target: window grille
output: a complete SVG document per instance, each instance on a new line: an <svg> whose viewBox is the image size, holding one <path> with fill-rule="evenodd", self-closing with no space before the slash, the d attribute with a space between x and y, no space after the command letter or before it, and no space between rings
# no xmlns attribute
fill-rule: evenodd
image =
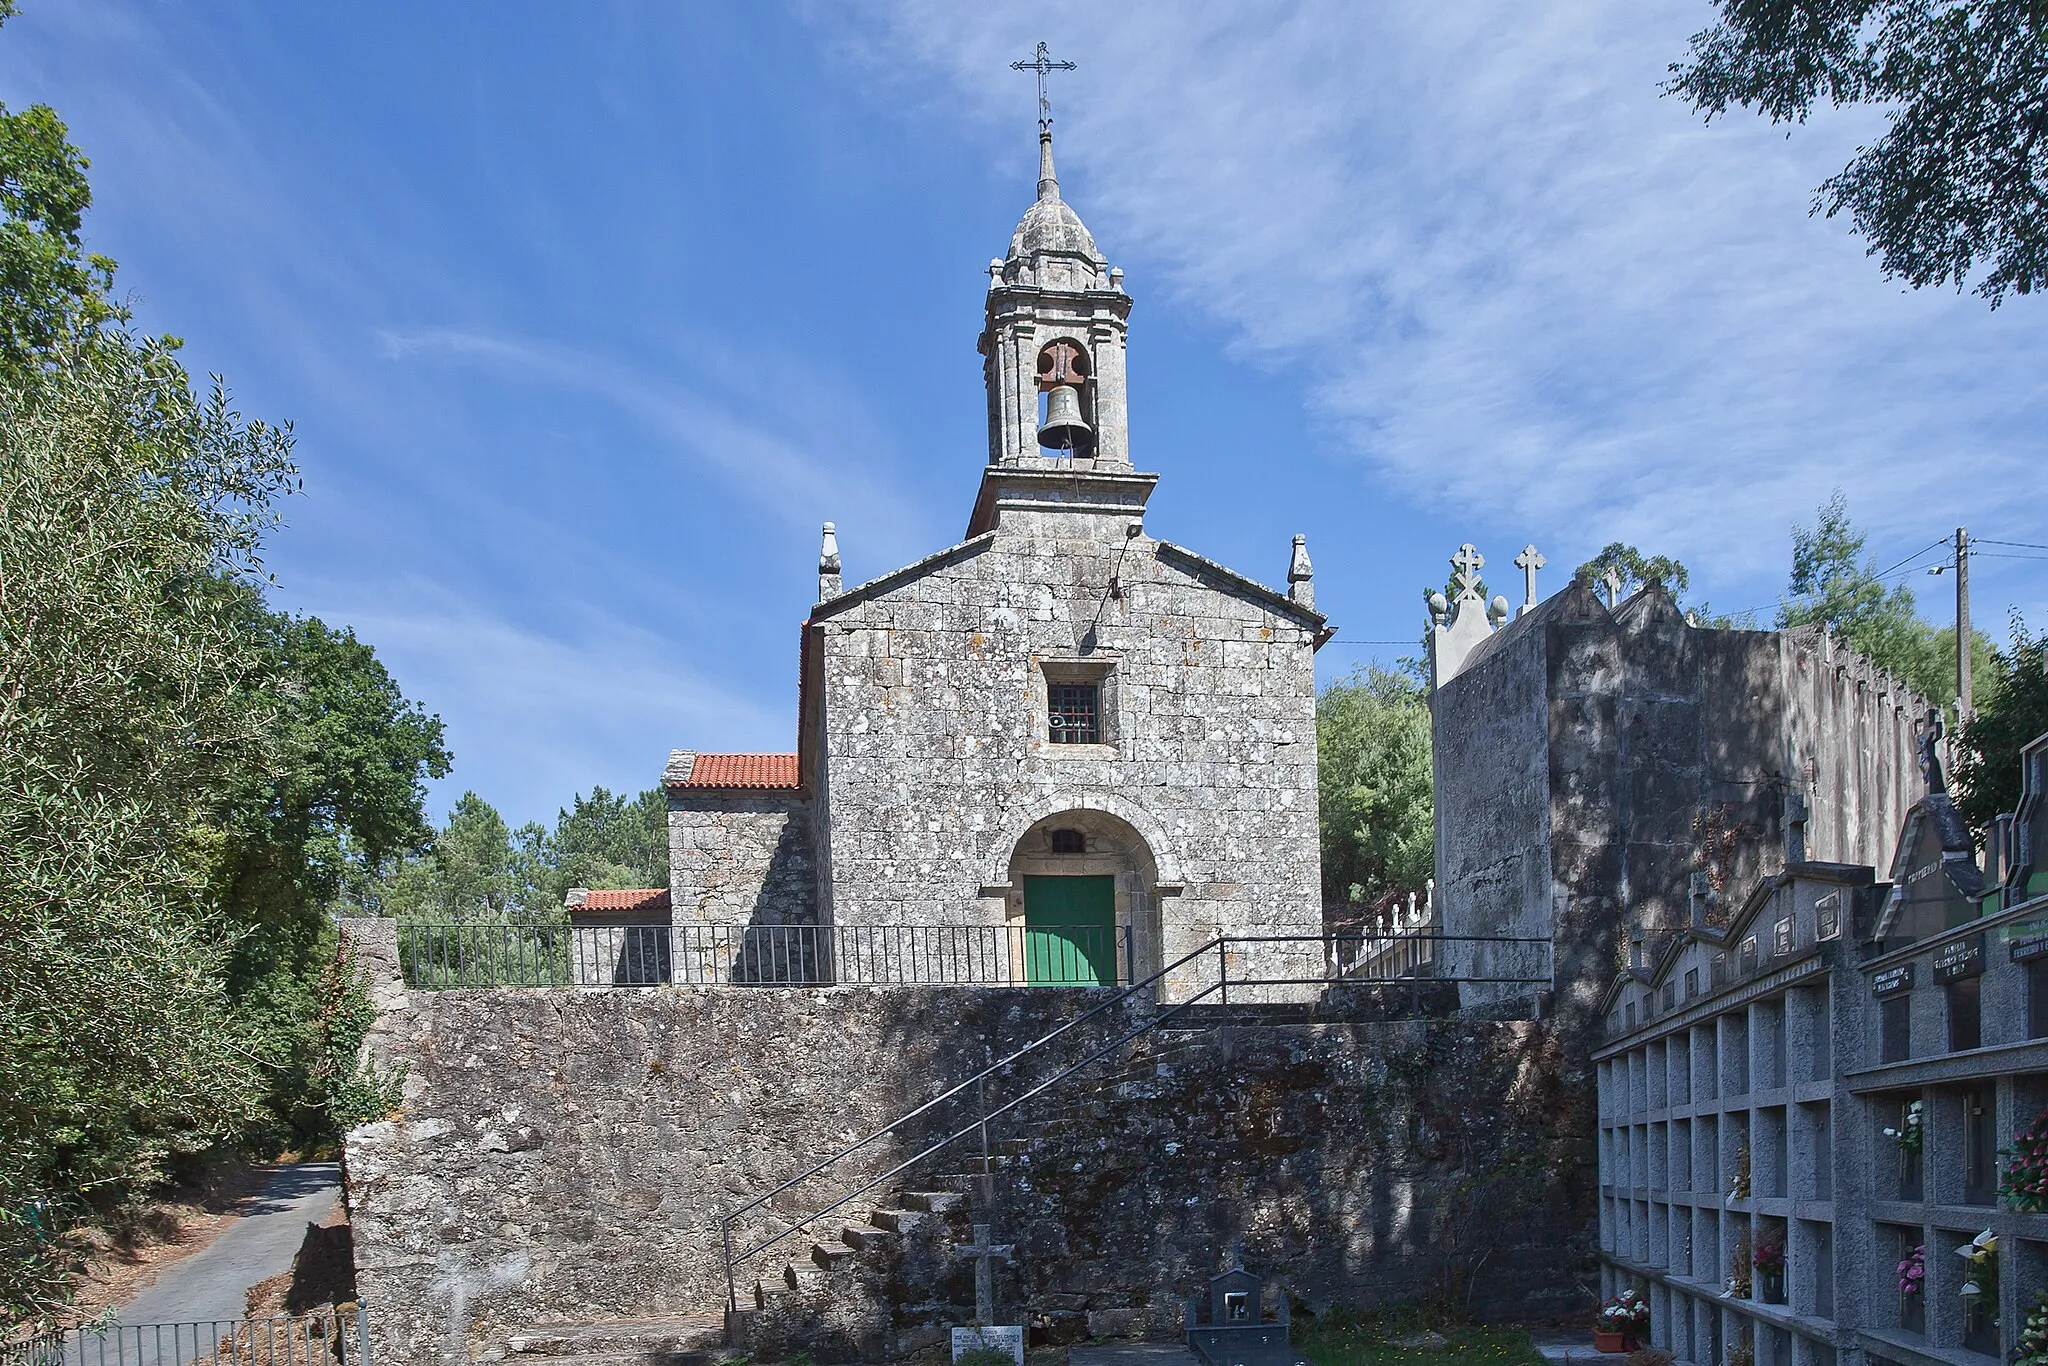
<svg viewBox="0 0 2048 1366"><path fill-rule="evenodd" d="M1085 854L1085 837L1081 831L1073 829L1055 829L1050 832L1051 852L1055 854Z"/></svg>
<svg viewBox="0 0 2048 1366"><path fill-rule="evenodd" d="M1049 711L1049 738L1054 744L1100 744L1100 692L1097 684L1052 684L1048 688Z"/></svg>

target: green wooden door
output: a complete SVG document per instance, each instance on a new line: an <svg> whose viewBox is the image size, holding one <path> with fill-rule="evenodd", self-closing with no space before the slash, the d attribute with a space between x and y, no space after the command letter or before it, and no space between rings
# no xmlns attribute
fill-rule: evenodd
<svg viewBox="0 0 2048 1366"><path fill-rule="evenodd" d="M1114 880L1111 876L1073 876L1025 875L1026 980L1033 984L1115 985L1116 978Z"/></svg>

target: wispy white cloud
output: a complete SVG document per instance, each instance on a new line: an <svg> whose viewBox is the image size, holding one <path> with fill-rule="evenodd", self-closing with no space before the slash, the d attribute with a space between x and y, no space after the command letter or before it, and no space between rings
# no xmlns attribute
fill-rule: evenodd
<svg viewBox="0 0 2048 1366"><path fill-rule="evenodd" d="M483 793L513 821L549 819L570 794L597 784L635 792L656 783L668 742L747 750L787 750L793 746L792 697L762 698L720 681L673 640L588 607L564 627L548 632L416 578L382 587L372 605L361 603L356 585L317 586L311 594L314 611L356 627L415 700L446 719L456 770L431 803L441 811L465 788Z"/></svg>
<svg viewBox="0 0 2048 1366"><path fill-rule="evenodd" d="M867 401L834 378L787 358L751 354L745 366L692 366L700 378L721 384L718 396L670 368L657 380L634 364L539 340L453 327L379 329L376 340L387 359L416 361L432 357L516 371L523 381L540 380L595 396L652 429L679 454L733 488L773 520L812 530L825 519L857 524L874 552L913 559L925 552L932 531L924 510L905 498L880 474L884 463L871 457L885 442L866 417Z"/></svg>
<svg viewBox="0 0 2048 1366"><path fill-rule="evenodd" d="M1824 117L1790 138L1740 114L1708 129L1657 87L1711 11L1701 0L1616 0L1574 5L1360 5L1323 0L1273 7L1134 0L1054 43L1084 67L1055 94L1064 185L1110 254L1139 253L1153 269L1130 274L1134 292L1163 290L1229 325L1245 358L1307 375L1314 412L1346 450L1425 508L1590 548L1615 537L1665 547L1735 583L1781 573L1787 524L1842 484L1865 523L1905 539L1963 521L2013 528L2014 506L2048 501L2048 340L2037 304L1989 312L1979 300L1887 285L1842 224L1806 216L1812 189L1875 123L1866 111ZM1026 177L1028 95L1004 67L1043 34L1043 7L1013 2L965 9L935 0L871 0L855 20L821 7L812 16L886 98L966 112L993 149Z"/></svg>

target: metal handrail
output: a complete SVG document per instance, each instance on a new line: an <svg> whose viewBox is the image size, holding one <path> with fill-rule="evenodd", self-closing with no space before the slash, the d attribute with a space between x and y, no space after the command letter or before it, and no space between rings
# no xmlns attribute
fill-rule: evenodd
<svg viewBox="0 0 2048 1366"><path fill-rule="evenodd" d="M737 924L539 924L481 921L473 922L399 922L400 966L409 984L419 988L658 986L666 984L754 986L907 985L1124 985L1134 976L1134 943L1129 925L923 924L786 925Z"/></svg>
<svg viewBox="0 0 2048 1366"><path fill-rule="evenodd" d="M1228 1005L1229 947L1234 944L1328 943L1375 936L1218 936L1036 1040L1029 1043L754 1199L721 1214L721 1231L728 1290L728 1327L737 1311L736 1268L960 1140L978 1132L985 1137L987 1123L1045 1092L1070 1076L1212 995ZM734 1222L973 1087L979 1091L987 1080L1094 1017L1116 1007L1213 951L1218 958L1218 979L998 1107L979 1114L972 1121L822 1207L736 1253L732 1237ZM1248 978L1237 981L1240 986L1309 985L1333 986L1414 985L1427 981L1537 985L1554 981L1553 977L1353 978L1335 975L1312 978ZM1436 942L1553 945L1547 937L1415 936Z"/></svg>

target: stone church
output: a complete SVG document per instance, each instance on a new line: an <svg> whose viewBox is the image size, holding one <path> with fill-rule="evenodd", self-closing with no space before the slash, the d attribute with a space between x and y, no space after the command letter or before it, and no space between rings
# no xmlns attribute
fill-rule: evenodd
<svg viewBox="0 0 2048 1366"><path fill-rule="evenodd" d="M1126 337L1132 297L1058 187L1049 129L1041 128L1038 193L990 273L980 340L988 402L988 461L961 542L860 586L843 587L835 527L825 525L816 603L802 629L795 754L673 753L664 778L671 808L671 909L679 953L690 953L692 926L874 927L878 926L1113 927L1116 964L1085 946L1060 980L1138 979L1219 934L1317 935L1321 932L1314 655L1334 630L1316 610L1304 538L1295 536L1281 592L1147 532L1145 507L1159 476L1134 467L1127 412Z"/></svg>

